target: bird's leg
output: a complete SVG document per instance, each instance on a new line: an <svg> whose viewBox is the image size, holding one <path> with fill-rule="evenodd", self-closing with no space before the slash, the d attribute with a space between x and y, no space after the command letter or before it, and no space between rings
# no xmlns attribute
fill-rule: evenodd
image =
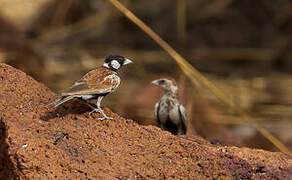
<svg viewBox="0 0 292 180"><path fill-rule="evenodd" d="M83 101L93 110L97 109L95 108L97 107L94 107L89 103L85 100ZM91 114L91 113L90 112L90 114Z"/></svg>
<svg viewBox="0 0 292 180"><path fill-rule="evenodd" d="M99 96L97 102L96 107L97 105L98 111L98 112L102 114L104 116L101 118L99 118L99 120L110 119L114 119L112 117L108 117L101 108L101 106L100 108L101 102L103 98L103 96Z"/></svg>
<svg viewBox="0 0 292 180"><path fill-rule="evenodd" d="M101 102L103 98L103 96L99 96L96 104L97 108L95 108L89 113L90 115L94 112L98 112L98 113L102 114L103 117L102 118L98 118L99 120L110 119L114 119L112 118L107 116L101 108L101 106L100 108ZM91 104L90 106L92 107Z"/></svg>

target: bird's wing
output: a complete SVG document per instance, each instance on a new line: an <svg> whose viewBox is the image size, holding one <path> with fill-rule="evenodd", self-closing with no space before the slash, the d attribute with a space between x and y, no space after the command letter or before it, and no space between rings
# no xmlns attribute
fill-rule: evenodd
<svg viewBox="0 0 292 180"><path fill-rule="evenodd" d="M75 83L67 92L62 94L62 96L75 95L97 94L104 94L114 91L120 83L120 79L117 74L111 71L103 69L99 69L93 70L88 73L80 80Z"/></svg>
<svg viewBox="0 0 292 180"><path fill-rule="evenodd" d="M161 121L160 123L159 115L160 101L156 103L155 106L154 113L155 119L156 119L158 124L160 125Z"/></svg>
<svg viewBox="0 0 292 180"><path fill-rule="evenodd" d="M90 87L87 82L78 82L74 84L67 92L62 94L62 96L75 95L98 94L104 94L108 93L112 91L112 86L110 85L106 85L98 83L95 84L94 87Z"/></svg>
<svg viewBox="0 0 292 180"><path fill-rule="evenodd" d="M186 128L187 126L187 119L185 110L184 106L180 104L179 106L179 110L180 116L182 119L185 126Z"/></svg>

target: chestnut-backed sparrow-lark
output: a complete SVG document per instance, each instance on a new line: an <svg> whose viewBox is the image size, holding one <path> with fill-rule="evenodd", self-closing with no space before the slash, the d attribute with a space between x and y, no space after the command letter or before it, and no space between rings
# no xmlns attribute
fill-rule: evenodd
<svg viewBox="0 0 292 180"><path fill-rule="evenodd" d="M164 79L160 79L152 81L153 84L157 85L162 88L165 92L165 93L162 97L155 105L155 119L160 127L161 127L161 129L169 131L173 134L177 135L186 134L187 124L187 120L184 106L180 104L179 100L178 99L178 95L176 82L174 80Z"/></svg>
<svg viewBox="0 0 292 180"><path fill-rule="evenodd" d="M56 107L72 99L77 98L85 100L86 104L93 109L90 113L96 112L101 113L103 117L99 120L108 119L113 119L110 117L108 117L100 107L102 99L108 94L114 92L120 84L120 78L116 72L123 66L133 62L131 60L119 55L111 55L107 56L102 66L90 71L86 74L64 93L61 93L60 98L56 101L49 105L53 107ZM97 99L96 107L94 107L86 101L91 99Z"/></svg>

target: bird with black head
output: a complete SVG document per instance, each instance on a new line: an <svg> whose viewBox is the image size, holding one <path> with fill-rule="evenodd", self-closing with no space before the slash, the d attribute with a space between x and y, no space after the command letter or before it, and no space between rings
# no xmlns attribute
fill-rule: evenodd
<svg viewBox="0 0 292 180"><path fill-rule="evenodd" d="M120 68L133 62L129 59L119 55L110 55L106 57L104 62L102 66L97 68L90 71L86 74L79 80L74 83L66 92L62 93L56 101L49 105L53 107L56 107L72 99L77 98L84 100L87 104L87 105L93 109L89 114L96 112L100 113L103 117L99 120L108 119L113 119L107 116L104 112L101 107L101 102L104 97L108 94L113 92L117 89L120 84L120 78L117 72ZM95 108L86 101L92 99L97 99L96 106Z"/></svg>

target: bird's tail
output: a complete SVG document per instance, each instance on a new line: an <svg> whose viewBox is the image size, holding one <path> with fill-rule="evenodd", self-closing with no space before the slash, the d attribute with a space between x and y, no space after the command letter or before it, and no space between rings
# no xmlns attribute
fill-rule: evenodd
<svg viewBox="0 0 292 180"><path fill-rule="evenodd" d="M54 108L70 100L74 98L74 96L68 96L66 97L62 97L59 99L49 104L49 106Z"/></svg>

